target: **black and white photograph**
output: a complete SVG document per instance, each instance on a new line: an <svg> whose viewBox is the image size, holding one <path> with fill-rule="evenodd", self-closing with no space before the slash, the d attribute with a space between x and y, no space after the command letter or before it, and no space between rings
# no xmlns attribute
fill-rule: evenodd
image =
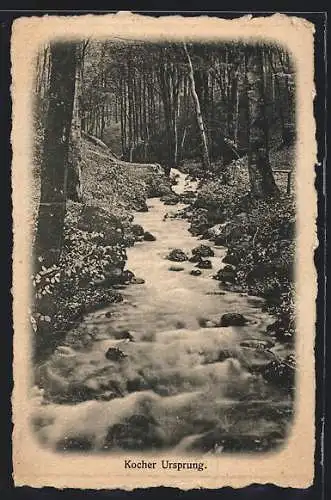
<svg viewBox="0 0 331 500"><path fill-rule="evenodd" d="M305 311L297 306L297 275L303 262L298 251L298 148L303 139L299 134L298 64L290 48L272 37L243 37L238 27L237 36L219 37L175 36L147 37L139 32L71 35L69 26L66 33L39 43L30 66L29 164L29 193L25 205L28 215L24 228L30 233L28 283L28 325L24 334L29 345L28 428L37 447L59 460L122 457L122 474L157 469L161 475L188 471L196 483L213 458L269 460L287 447L298 415L299 340L298 317ZM307 285L314 300L314 274Z"/></svg>

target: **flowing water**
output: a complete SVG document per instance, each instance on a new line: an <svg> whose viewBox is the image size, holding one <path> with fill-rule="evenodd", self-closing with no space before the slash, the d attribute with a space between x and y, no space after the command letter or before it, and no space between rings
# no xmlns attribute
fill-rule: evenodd
<svg viewBox="0 0 331 500"><path fill-rule="evenodd" d="M121 291L124 301L87 315L78 330L69 333L65 342L38 370L39 389L35 397L32 415L38 437L46 445L59 450L88 450L93 451L127 449L146 450L160 448L175 452L198 450L206 452L246 451L271 449L285 440L291 409L291 402L286 392L267 383L256 369L274 359L274 353L281 354L282 347L277 345L268 350L245 347L240 344L249 339L264 341L266 326L274 320L267 314L260 311L262 300L222 290L212 275L223 266L222 261L227 249L213 246L215 256L211 258L213 269L203 271L199 277L189 274L195 265L189 262L171 262L165 258L171 249L179 248L188 253L201 242L189 234L187 221L169 216L184 206L168 207L157 198L148 200L149 212L135 214L135 221L156 237L156 241L137 243L127 250L129 268L136 276L144 279L146 283L127 286ZM245 327L214 327L224 313L239 312L249 320ZM184 174L177 172L179 181L175 189L179 192L196 189L195 183L187 181ZM107 359L106 354L111 347L119 349L122 359ZM184 269L179 271L168 270L173 264Z"/></svg>

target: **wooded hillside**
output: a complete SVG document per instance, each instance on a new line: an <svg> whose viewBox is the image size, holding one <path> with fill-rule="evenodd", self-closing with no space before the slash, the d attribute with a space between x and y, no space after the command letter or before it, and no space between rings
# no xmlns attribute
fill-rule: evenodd
<svg viewBox="0 0 331 500"><path fill-rule="evenodd" d="M264 156L268 160L271 148L276 144L288 145L293 141L295 126L294 70L288 53L276 46L234 44L146 43L135 40L98 41L86 40L75 43L76 82L73 115L73 127L89 133L103 140L117 154L130 161L156 161L169 168L177 166L183 159L201 157L208 168L210 160L221 160L226 163L238 155L254 151L261 146L265 149ZM43 124L50 90L51 77L52 46L46 46L38 58L36 88L41 122Z"/></svg>

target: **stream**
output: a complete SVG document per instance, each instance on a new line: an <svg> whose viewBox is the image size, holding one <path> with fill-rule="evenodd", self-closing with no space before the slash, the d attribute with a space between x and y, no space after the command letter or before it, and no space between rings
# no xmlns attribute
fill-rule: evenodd
<svg viewBox="0 0 331 500"><path fill-rule="evenodd" d="M47 361L38 367L38 382L41 389L34 388L32 419L39 440L51 449L94 452L120 450L143 450L160 449L175 453L195 451L206 453L246 452L272 450L283 443L287 436L292 408L291 398L286 391L267 382L257 370L284 352L281 345L271 345L270 349L252 348L241 344L253 340L258 346L268 339L265 334L266 327L275 320L261 309L263 299L223 290L212 277L221 267L226 248L213 246L212 269L202 270L200 277L189 274L195 265L189 262L170 262L166 257L171 249L178 248L188 253L202 242L188 232L189 223L185 220L170 217L186 205L166 206L158 198L148 199L149 212L135 213L135 221L156 237L156 241L137 243L127 250L128 268L145 283L126 286L121 291L124 301L87 315L77 331L69 332L66 340ZM245 326L214 327L224 313L239 312L249 320ZM185 174L176 171L179 177L174 190L179 194L186 190L196 190L196 183L187 180ZM114 348L123 355L120 359L106 358L108 348ZM168 270L173 265L185 268L180 271Z"/></svg>

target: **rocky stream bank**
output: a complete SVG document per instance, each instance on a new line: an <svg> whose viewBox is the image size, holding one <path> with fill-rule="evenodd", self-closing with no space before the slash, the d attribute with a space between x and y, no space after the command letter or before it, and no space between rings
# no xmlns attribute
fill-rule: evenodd
<svg viewBox="0 0 331 500"><path fill-rule="evenodd" d="M101 208L79 211L73 224L75 237L68 240L75 250L75 264L79 246L84 236L99 267L85 278L80 271L76 279L83 309L69 329L53 347L53 353L37 364L36 383L38 387L32 417L39 439L47 445L59 450L168 449L175 453L194 450L211 453L272 450L283 443L288 433L292 415L294 375L293 340L272 334L278 321L265 298L260 298L258 290L245 288L245 283L240 281L240 259L233 251L235 239L224 233L234 219L227 216L237 201L218 199L208 184L202 185L177 171L173 191L168 184L160 193L160 177L148 193L153 196L134 215L123 218L104 213ZM252 236L254 249L259 236L256 227ZM69 292L67 301L71 304L75 295ZM85 294L91 294L91 311ZM233 253L238 260L229 262ZM209 244L198 240L209 238ZM239 236L247 236L246 228Z"/></svg>

